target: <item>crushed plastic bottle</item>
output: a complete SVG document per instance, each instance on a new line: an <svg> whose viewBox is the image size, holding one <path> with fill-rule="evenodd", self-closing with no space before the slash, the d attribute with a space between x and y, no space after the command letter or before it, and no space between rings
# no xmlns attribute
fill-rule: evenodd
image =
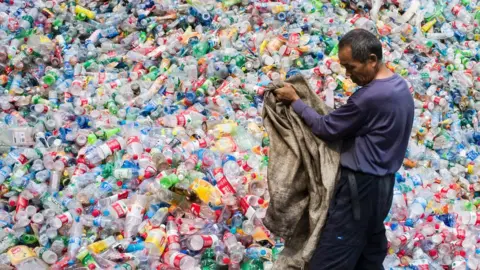
<svg viewBox="0 0 480 270"><path fill-rule="evenodd" d="M285 0L281 1L221 0L39 1L4 1L0 3L0 126L4 131L0 135L0 193L2 200L0 215L0 263L22 269L59 269L83 267L91 269L218 269L270 269L283 247L282 240L270 234L262 224L269 201L267 174L269 140L261 119L263 91L270 82L302 73L314 91L331 107L341 106L356 89L337 59L338 42L342 35L353 28L364 28L378 35L384 47L384 64L408 80L416 107L412 136L403 167L397 174L392 208L385 224L389 247L385 267L480 269L478 234L480 194L479 114L480 102L479 6L477 1L386 0L352 1Z"/></svg>

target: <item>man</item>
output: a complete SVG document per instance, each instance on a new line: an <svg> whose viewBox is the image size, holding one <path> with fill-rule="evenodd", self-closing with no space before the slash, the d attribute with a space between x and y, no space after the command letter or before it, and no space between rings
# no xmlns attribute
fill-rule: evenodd
<svg viewBox="0 0 480 270"><path fill-rule="evenodd" d="M390 71L382 62L382 45L372 33L362 29L357 29L347 33L339 42L339 59L347 74L360 88L350 97L345 105L325 116L320 115L301 100L292 86L288 84L284 87L275 90L276 98L292 106L295 111L311 129L314 134L325 141L343 140L341 155L341 175L334 194L318 246L309 264L309 269L366 269L370 270L383 269L382 264L387 252L387 241L383 222L390 208L393 196L394 174L401 166L407 148L412 126L414 110L414 102L406 82L398 75Z"/></svg>

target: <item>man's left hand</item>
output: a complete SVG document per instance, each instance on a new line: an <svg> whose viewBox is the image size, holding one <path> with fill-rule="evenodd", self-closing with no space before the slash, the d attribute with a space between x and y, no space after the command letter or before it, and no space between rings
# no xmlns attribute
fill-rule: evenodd
<svg viewBox="0 0 480 270"><path fill-rule="evenodd" d="M291 84L285 83L284 82L284 87L279 88L275 90L274 91L275 97L276 95L277 100L281 101L286 104L289 104L299 99L301 99L300 98Z"/></svg>

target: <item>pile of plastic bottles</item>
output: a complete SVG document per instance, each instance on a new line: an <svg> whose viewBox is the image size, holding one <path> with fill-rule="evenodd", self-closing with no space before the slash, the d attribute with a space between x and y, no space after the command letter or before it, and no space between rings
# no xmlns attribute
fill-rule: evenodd
<svg viewBox="0 0 480 270"><path fill-rule="evenodd" d="M270 82L302 73L328 105L339 107L357 88L346 76L336 57L339 38L351 28L365 28L379 35L384 46L384 61L389 68L407 78L415 97L416 111L412 137L404 166L397 175L394 200L386 225L390 249L384 266L415 269L480 269L480 214L477 210L480 200L480 134L478 123L480 104L480 26L480 8L475 0L440 0L306 1L196 0L28 1L7 0L0 3L0 144L1 159L0 180L0 265L20 269L221 269L269 269L283 247L283 241L271 234L261 223L270 200L266 184L269 140L262 124L263 91Z"/></svg>

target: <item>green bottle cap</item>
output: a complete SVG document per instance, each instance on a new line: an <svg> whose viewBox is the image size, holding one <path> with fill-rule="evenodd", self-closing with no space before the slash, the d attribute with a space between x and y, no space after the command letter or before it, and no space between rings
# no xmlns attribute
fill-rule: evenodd
<svg viewBox="0 0 480 270"><path fill-rule="evenodd" d="M43 82L49 86L53 85L55 83L56 79L53 75L49 74L48 74L44 76L43 81Z"/></svg>
<svg viewBox="0 0 480 270"><path fill-rule="evenodd" d="M88 144L92 145L95 144L96 141L98 140L96 135L92 133L87 136L87 140Z"/></svg>

